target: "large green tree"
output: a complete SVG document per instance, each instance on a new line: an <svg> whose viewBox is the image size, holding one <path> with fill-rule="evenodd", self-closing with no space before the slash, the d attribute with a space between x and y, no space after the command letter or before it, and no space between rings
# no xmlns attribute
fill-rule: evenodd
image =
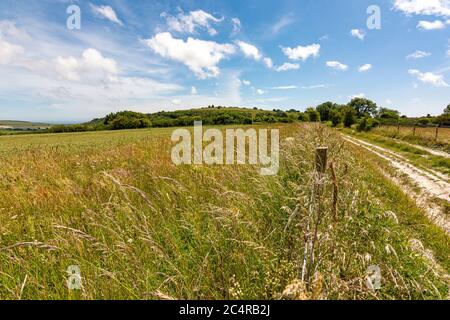
<svg viewBox="0 0 450 320"><path fill-rule="evenodd" d="M400 115L399 111L393 109L385 108L380 108L378 115L379 118L388 119L397 119L401 116Z"/></svg>
<svg viewBox="0 0 450 320"><path fill-rule="evenodd" d="M321 118L321 121L327 121L331 120L331 111L337 108L338 107L335 103L331 102L328 101L317 106L316 109L320 114Z"/></svg>
<svg viewBox="0 0 450 320"><path fill-rule="evenodd" d="M348 105L349 106L351 107L356 111L357 117L374 116L376 115L377 109L377 104L369 99L357 97L351 100Z"/></svg>
<svg viewBox="0 0 450 320"><path fill-rule="evenodd" d="M321 118L320 114L315 108L311 107L306 110L306 114L308 115L310 123L311 122L320 122L321 120Z"/></svg>
<svg viewBox="0 0 450 320"><path fill-rule="evenodd" d="M444 110L444 114L450 114L450 104L448 104L446 108Z"/></svg>
<svg viewBox="0 0 450 320"><path fill-rule="evenodd" d="M355 109L349 106L346 106L342 108L342 110L344 125L346 127L350 127L354 124L356 123L356 119L357 113Z"/></svg>

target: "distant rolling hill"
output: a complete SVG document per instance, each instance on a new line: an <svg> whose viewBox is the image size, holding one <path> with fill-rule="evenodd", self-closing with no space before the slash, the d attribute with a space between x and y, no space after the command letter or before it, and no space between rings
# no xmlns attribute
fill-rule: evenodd
<svg viewBox="0 0 450 320"><path fill-rule="evenodd" d="M51 126L50 124L42 123L38 123L25 121L9 120L0 120L0 130L41 130L50 128Z"/></svg>

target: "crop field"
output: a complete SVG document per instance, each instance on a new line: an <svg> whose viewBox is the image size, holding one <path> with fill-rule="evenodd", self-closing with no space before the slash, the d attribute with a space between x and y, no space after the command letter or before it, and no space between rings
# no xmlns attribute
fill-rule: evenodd
<svg viewBox="0 0 450 320"><path fill-rule="evenodd" d="M171 159L171 129L150 129L0 137L0 298L5 299L447 299L449 295L448 283L450 242L448 234L429 219L423 210L385 175L392 170L387 163L366 151L345 141L339 133L320 124L296 124L270 125L280 130L280 172L273 176L261 176L255 165L174 165ZM314 168L315 151L320 145L329 147L329 164L319 193ZM366 284L367 269L373 265L380 266L383 284L380 290L370 290ZM69 290L67 282L70 275L67 271L70 266L80 267L82 290ZM311 257L305 275L305 256Z"/></svg>
<svg viewBox="0 0 450 320"><path fill-rule="evenodd" d="M442 127L438 128L437 141L436 138L436 128L430 127L424 127L416 126L414 131L414 126L401 126L399 131L397 126L385 125L381 125L381 126L373 130L373 132L379 134L398 138L421 144L426 144L432 146L436 146L444 148L450 149L450 127Z"/></svg>

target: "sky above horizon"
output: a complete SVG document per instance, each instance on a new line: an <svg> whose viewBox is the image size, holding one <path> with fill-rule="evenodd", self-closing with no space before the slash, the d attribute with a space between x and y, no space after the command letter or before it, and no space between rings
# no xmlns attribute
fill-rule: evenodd
<svg viewBox="0 0 450 320"><path fill-rule="evenodd" d="M393 108L408 116L439 115L450 102L450 0L283 0L213 1L201 0L155 1L133 0L88 1L50 0L0 0L0 119L70 123L90 120L118 110L133 110L147 113L216 105L302 110L326 101L346 103L353 97L360 96L374 100L381 107ZM78 18L75 6L80 9L80 28L75 28ZM373 23L380 20L380 28L373 28ZM371 4L380 10L379 19Z"/></svg>

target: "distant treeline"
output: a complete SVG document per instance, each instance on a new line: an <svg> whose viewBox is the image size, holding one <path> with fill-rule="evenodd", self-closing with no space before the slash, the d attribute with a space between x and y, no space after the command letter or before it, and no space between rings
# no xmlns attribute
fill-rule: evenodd
<svg viewBox="0 0 450 320"><path fill-rule="evenodd" d="M324 122L332 126L353 127L360 131L367 131L381 124L439 124L450 125L450 104L445 109L443 115L436 117L428 116L420 118L409 118L400 115L399 111L389 108L379 108L375 102L364 98L354 98L347 104L338 104L331 102L326 102L314 107L310 107L304 112L293 109L286 111L276 109L269 111L258 109L212 106L206 108L166 112L164 111L151 114L146 114L129 111L123 111L109 114L105 118L95 119L88 123L73 125L56 125L45 131L52 133L131 129L157 127L167 127L190 126L196 121L202 121L204 125L226 125L274 123L311 122Z"/></svg>
<svg viewBox="0 0 450 320"><path fill-rule="evenodd" d="M95 119L88 123L75 125L60 125L54 126L47 131L52 133L65 132L72 132L131 129L157 127L168 127L191 126L196 121L202 121L204 125L256 124L259 123L289 123L297 121L301 119L308 121L304 113L292 110L286 112L279 110L267 111L256 109L221 107L211 106L207 108L176 111L168 112L164 111L152 114L146 114L129 111L123 111L109 114L105 118Z"/></svg>

